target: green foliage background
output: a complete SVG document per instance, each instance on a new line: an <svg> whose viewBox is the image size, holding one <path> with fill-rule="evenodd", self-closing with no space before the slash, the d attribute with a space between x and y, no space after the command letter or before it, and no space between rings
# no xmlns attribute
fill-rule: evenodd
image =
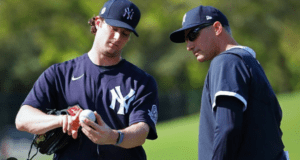
<svg viewBox="0 0 300 160"><path fill-rule="evenodd" d="M154 76L157 81L159 89L160 101L167 101L169 105L161 105L159 110L164 110L171 115L173 110L183 109L186 114L194 113L199 111L201 92L209 64L209 62L198 63L192 53L187 52L185 44L174 44L169 39L169 33L181 27L182 17L189 10L200 5L211 5L221 10L227 17L230 23L233 35L239 44L251 47L256 51L257 57L264 69L276 93L300 92L300 20L300 4L299 0L228 0L224 1L216 0L154 0L148 1L132 0L140 9L142 14L140 22L137 28L140 37L138 38L133 35L124 50L123 57L130 61ZM53 0L49 1L35 0L0 0L0 91L2 95L14 93L23 93L27 94L38 77L45 69L54 63L62 62L79 56L89 51L93 43L94 36L89 32L90 28L87 22L91 18L97 15L105 2L104 0ZM293 141L293 137L299 136L299 125L289 126L287 122L282 123L288 126L285 130L293 130L292 138L284 137L284 141ZM189 127L186 125L193 125L187 131L191 133L197 132L198 121L191 121L175 127ZM183 143L181 139L172 139L172 143L165 141L166 145L175 146ZM182 147L179 149L192 156L195 151ZM183 102L178 104L180 96L184 98ZM288 111L283 114L295 115ZM294 122L299 122L299 118L294 118ZM196 145L190 140L194 150ZM176 130L176 132L183 132L186 130ZM168 146L164 149L167 153ZM296 103L292 107L298 107ZM166 130L168 133L173 130ZM164 127L158 129L164 130Z"/></svg>
<svg viewBox="0 0 300 160"><path fill-rule="evenodd" d="M199 5L211 5L217 7L228 17L235 39L241 44L253 48L257 53L257 57L264 68L273 87L276 92L288 92L300 89L299 77L300 73L300 53L299 36L300 30L298 18L300 14L298 0L264 0L260 1L256 0L225 1L209 0L163 0L141 1L133 0L139 7L142 13L142 17L137 30L140 34L139 38L132 36L131 41L124 50L123 57L134 63L151 74L157 79L160 90L165 92L189 90L202 87L209 63L198 63L192 55L186 51L185 44L173 44L169 39L169 33L181 27L182 18L185 12ZM0 0L0 69L1 75L0 92L28 92L36 79L44 69L55 63L62 62L81 55L89 51L92 45L94 36L89 32L88 19L98 14L105 1L101 0L73 0L65 1L53 0L49 1L33 0L22 1L18 0Z"/></svg>

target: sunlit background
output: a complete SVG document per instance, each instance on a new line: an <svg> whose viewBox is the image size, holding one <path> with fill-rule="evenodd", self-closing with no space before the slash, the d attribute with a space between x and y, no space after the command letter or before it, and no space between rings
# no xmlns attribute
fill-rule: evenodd
<svg viewBox="0 0 300 160"><path fill-rule="evenodd" d="M300 4L299 0L228 0L224 1L210 0L132 0L140 9L142 14L140 22L137 28L140 37L138 38L133 35L122 53L124 58L151 74L158 82L160 106L159 113L158 134L159 138L154 141L146 141L145 147L148 159L175 159L197 159L197 142L201 93L205 77L209 66L209 62L198 63L192 53L187 52L185 44L174 44L169 39L169 33L181 27L182 18L187 11L200 5L211 5L221 10L228 18L234 37L239 44L251 47L257 52L257 58L265 70L271 84L278 97L283 110L282 128L284 135L283 139L287 150L289 150L291 159L298 159L300 155L297 151L300 147L300 96L299 92L300 88ZM37 0L0 0L0 121L0 158L5 159L9 157L15 157L19 159L26 159L33 135L15 130L14 120L20 106L36 80L42 72L52 64L62 62L79 56L89 51L93 43L94 36L90 32L90 28L87 21L98 14L101 8L106 1L102 0L51 0L47 1ZM37 159L52 159L38 154Z"/></svg>

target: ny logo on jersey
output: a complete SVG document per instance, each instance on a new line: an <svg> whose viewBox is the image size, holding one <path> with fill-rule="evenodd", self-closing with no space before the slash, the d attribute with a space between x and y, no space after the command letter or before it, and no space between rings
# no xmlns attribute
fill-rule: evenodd
<svg viewBox="0 0 300 160"><path fill-rule="evenodd" d="M125 10L124 14L123 15L124 18L127 14L127 19L133 20L132 19L134 13L132 8L130 12L130 10L128 6Z"/></svg>
<svg viewBox="0 0 300 160"><path fill-rule="evenodd" d="M123 96L120 89L120 86L116 86L115 89L111 89L110 91L112 95L112 101L110 107L110 108L114 110L115 108L116 102L117 100L120 104L119 110L118 110L117 114L119 114L123 115L128 112L129 107L131 103L134 100L135 96L135 91L132 89L130 89L130 91L124 98ZM127 104L126 102L127 100Z"/></svg>

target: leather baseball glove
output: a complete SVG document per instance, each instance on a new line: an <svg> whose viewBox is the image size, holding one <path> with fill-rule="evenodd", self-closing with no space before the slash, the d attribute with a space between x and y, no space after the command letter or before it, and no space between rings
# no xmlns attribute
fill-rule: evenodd
<svg viewBox="0 0 300 160"><path fill-rule="evenodd" d="M78 132L78 136L77 139L74 139L66 133L63 133L62 129L61 127L49 131L44 134L36 135L34 135L34 137L30 150L28 154L28 160L30 160L36 155L38 151L42 154L45 154L50 155L54 153L58 152L64 148L64 147L73 142L79 139L80 139L81 133L82 132ZM53 109L48 111L47 114L52 115L58 115L56 116L63 115L68 115L75 116L78 111L83 110L77 105L76 105L63 110L59 110ZM37 152L30 159L30 154L32 147L33 146L37 147ZM79 121L78 119L78 124L74 127L79 127ZM77 123L77 120L74 122Z"/></svg>

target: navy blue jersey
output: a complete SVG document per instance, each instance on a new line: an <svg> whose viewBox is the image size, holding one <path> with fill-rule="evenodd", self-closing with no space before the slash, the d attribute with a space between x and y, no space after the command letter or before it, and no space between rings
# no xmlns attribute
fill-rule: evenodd
<svg viewBox="0 0 300 160"><path fill-rule="evenodd" d="M255 53L251 48L238 46L221 53L212 60L205 82L202 95L199 135L199 146L198 153L199 160L212 160L216 150L215 138L218 134L218 130L216 122L216 101L218 97L229 96L238 99L243 105L242 127L238 148L235 159L239 160L272 160L282 152L284 147L282 140L282 133L280 128L280 124L282 117L282 112L277 99L261 66L255 58Z"/></svg>
<svg viewBox="0 0 300 160"><path fill-rule="evenodd" d="M78 104L81 108L96 111L107 125L113 129L123 129L135 123L144 122L148 124L150 129L147 139L157 139L156 126L158 115L158 104L157 85L153 77L124 59L114 66L104 67L98 66L92 63L87 54L85 54L77 58L59 64L55 64L50 67L39 77L23 104L32 106L46 112L46 108L60 110ZM54 155L55 159L103 159L146 159L145 151L141 146L130 149L125 149L111 145L101 145L97 146L84 135L82 139L76 144L70 145L61 153Z"/></svg>

